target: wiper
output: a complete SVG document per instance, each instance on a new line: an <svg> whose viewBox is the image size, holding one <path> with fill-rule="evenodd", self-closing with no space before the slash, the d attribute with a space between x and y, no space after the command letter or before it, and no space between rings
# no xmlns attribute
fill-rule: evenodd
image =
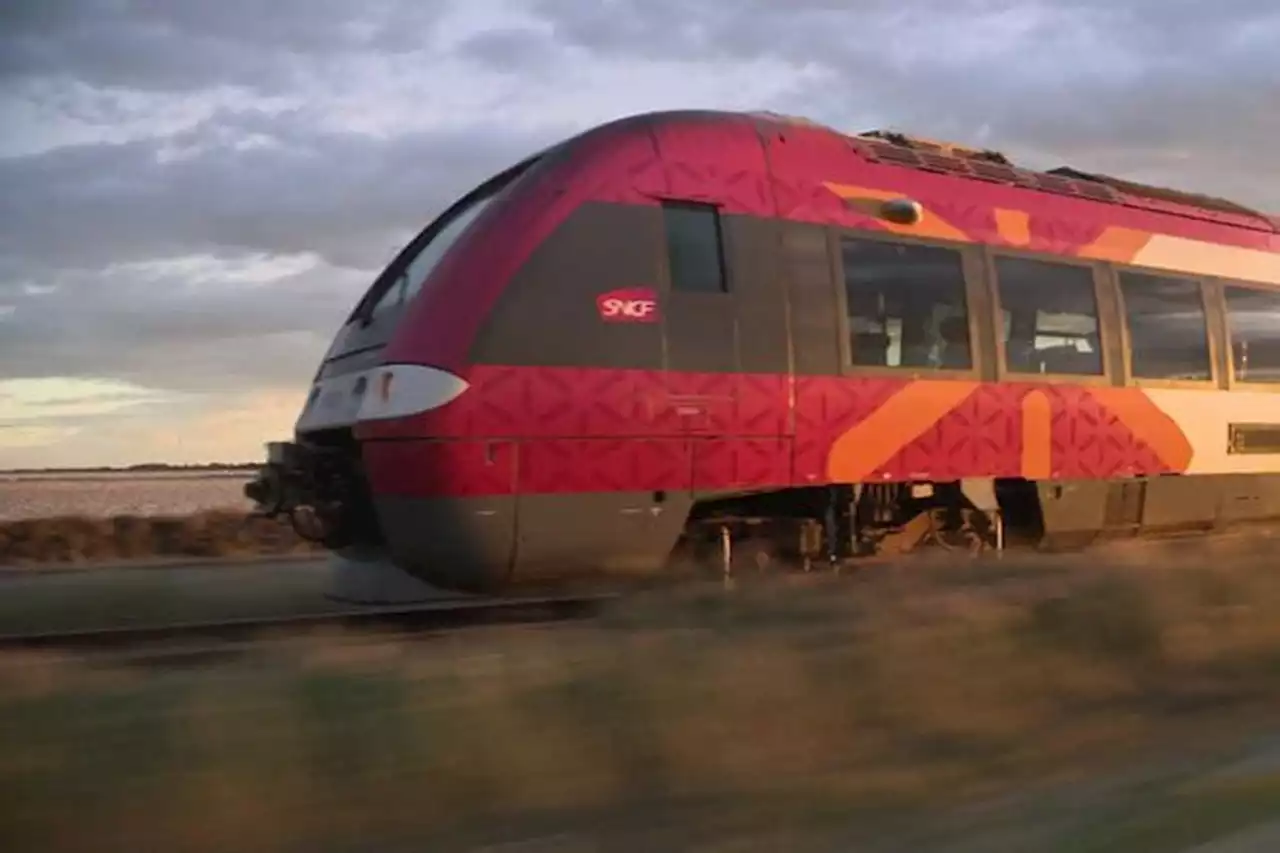
<svg viewBox="0 0 1280 853"><path fill-rule="evenodd" d="M375 295L371 293L357 309L352 319L359 324L361 328L366 328L372 323L379 304L395 284L394 282L390 287L384 289Z"/></svg>

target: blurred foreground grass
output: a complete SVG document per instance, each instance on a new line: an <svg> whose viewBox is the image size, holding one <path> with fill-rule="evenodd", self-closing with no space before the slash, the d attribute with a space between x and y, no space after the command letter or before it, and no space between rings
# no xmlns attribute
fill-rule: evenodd
<svg viewBox="0 0 1280 853"><path fill-rule="evenodd" d="M647 595L620 605L597 625L473 632L417 643L346 634L267 643L242 659L198 669L165 670L28 656L0 659L0 849L7 850L732 850L1176 850L1280 816L1280 760L1236 776L1209 772L1253 748L1254 735L1280 734L1280 577L1268 559L1188 547L1116 556L914 567L855 578Z"/></svg>
<svg viewBox="0 0 1280 853"><path fill-rule="evenodd" d="M63 572L23 571L0 575L0 634L34 633L259 617L271 618L327 612L347 607L324 596L331 582L329 565L322 559L284 558L258 561L214 561L201 565L171 565L96 567L83 571Z"/></svg>

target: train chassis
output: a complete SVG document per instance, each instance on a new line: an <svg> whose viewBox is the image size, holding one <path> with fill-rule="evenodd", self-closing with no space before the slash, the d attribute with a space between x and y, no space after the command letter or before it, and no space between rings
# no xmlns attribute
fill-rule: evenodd
<svg viewBox="0 0 1280 853"><path fill-rule="evenodd" d="M1024 511L1028 491L1015 482L1004 486L988 479L956 482L881 483L861 485L834 485L728 497L699 502L694 508L677 549L677 560L705 569L713 567L724 574L786 570L812 571L818 568L836 569L875 555L899 555L927 548L969 554L1004 549L1005 519L1002 504L1017 500ZM1028 523L1037 524L1034 510L1017 514Z"/></svg>

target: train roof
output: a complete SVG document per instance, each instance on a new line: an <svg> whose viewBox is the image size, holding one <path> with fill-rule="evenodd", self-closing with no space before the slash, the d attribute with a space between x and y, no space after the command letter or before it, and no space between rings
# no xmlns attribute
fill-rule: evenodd
<svg viewBox="0 0 1280 853"><path fill-rule="evenodd" d="M1070 196L1271 233L1280 233L1280 218L1223 198L1141 183L1064 166L1038 171L1019 166L1001 152L915 136L891 130L874 130L850 134L805 118L766 112L751 113L758 119L819 129L847 138L859 155L870 161Z"/></svg>

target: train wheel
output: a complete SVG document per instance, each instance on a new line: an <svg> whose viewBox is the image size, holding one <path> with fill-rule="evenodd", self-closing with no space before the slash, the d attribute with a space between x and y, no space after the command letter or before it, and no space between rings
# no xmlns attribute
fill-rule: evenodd
<svg viewBox="0 0 1280 853"><path fill-rule="evenodd" d="M954 513L944 508L936 508L928 511L930 526L927 541L948 551L969 553L975 555L985 550L988 538L984 530L985 524L979 523L975 516L981 514L967 508Z"/></svg>
<svg viewBox="0 0 1280 853"><path fill-rule="evenodd" d="M731 565L733 574L765 575L775 572L781 566L774 553L775 549L771 541L760 538L750 538L733 543Z"/></svg>

